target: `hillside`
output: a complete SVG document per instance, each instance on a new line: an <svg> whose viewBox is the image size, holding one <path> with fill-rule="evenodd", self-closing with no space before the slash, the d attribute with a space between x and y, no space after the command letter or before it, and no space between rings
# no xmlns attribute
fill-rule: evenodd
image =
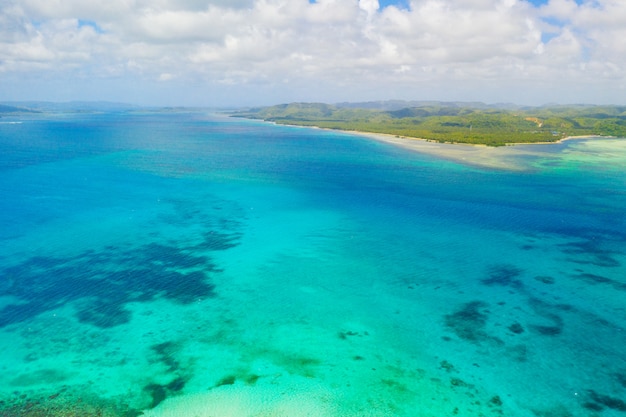
<svg viewBox="0 0 626 417"><path fill-rule="evenodd" d="M36 112L32 110L24 107L20 107L0 104L0 115L3 114L24 113L31 113Z"/></svg>
<svg viewBox="0 0 626 417"><path fill-rule="evenodd" d="M481 103L431 102L412 102L383 102L327 104L319 103L291 103L232 112L231 116L266 120L281 124L312 126L341 130L380 133L431 140L441 142L479 144L498 146L515 143L555 142L565 137L587 135L626 137L626 106L560 105L537 107L523 107L510 104L489 105Z"/></svg>

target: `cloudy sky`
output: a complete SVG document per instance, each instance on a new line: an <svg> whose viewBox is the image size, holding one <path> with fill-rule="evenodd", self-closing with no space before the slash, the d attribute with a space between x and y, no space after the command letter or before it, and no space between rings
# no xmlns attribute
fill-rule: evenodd
<svg viewBox="0 0 626 417"><path fill-rule="evenodd" d="M0 100L104 100L160 105L258 105L297 101L319 101L328 102L391 99L509 102L523 104L572 103L624 104L626 100L626 0L29 0L0 0Z"/></svg>

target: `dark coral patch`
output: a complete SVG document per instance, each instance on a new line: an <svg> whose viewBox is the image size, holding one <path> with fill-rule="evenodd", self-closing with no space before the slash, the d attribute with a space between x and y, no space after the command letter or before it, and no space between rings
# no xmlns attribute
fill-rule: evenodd
<svg viewBox="0 0 626 417"><path fill-rule="evenodd" d="M606 239L598 236L592 235L585 240L572 242L566 244L560 245L563 252L569 255L576 255L569 260L579 264L587 264L604 267L618 267L622 265L614 256L617 252L605 249L602 246L602 242L606 242Z"/></svg>
<svg viewBox="0 0 626 417"><path fill-rule="evenodd" d="M186 384L186 379L181 377L179 377L173 380L168 384L166 386L167 389L173 392L177 392L182 390Z"/></svg>
<svg viewBox="0 0 626 417"><path fill-rule="evenodd" d="M488 305L484 302L480 301L473 301L465 304L460 310L445 316L445 325L461 338L473 342L479 342L490 338L486 333L485 329L488 317L485 311Z"/></svg>
<svg viewBox="0 0 626 417"><path fill-rule="evenodd" d="M539 276L535 276L535 278L534 279L545 284L549 284L548 285L556 283L554 278L550 276L541 275Z"/></svg>
<svg viewBox="0 0 626 417"><path fill-rule="evenodd" d="M519 290L523 288L523 284L519 277L523 271L515 266L507 265L498 265L490 268L489 270L488 277L482 280L481 283L488 286L502 286L511 287Z"/></svg>
<svg viewBox="0 0 626 417"><path fill-rule="evenodd" d="M455 368L453 364L452 364L446 360L442 360L440 363L440 368L445 370L447 372L458 372Z"/></svg>
<svg viewBox="0 0 626 417"><path fill-rule="evenodd" d="M244 378L245 383L249 385L253 385L256 384L256 383L260 377L259 375L253 374L249 374L250 375L246 375Z"/></svg>
<svg viewBox="0 0 626 417"><path fill-rule="evenodd" d="M113 300L97 300L91 303L87 307L77 311L76 315L79 321L85 323L89 323L101 328L109 328L129 322L131 318L131 314L124 306L126 302L125 298L121 299Z"/></svg>
<svg viewBox="0 0 626 417"><path fill-rule="evenodd" d="M597 403L591 402L585 402L582 406L586 409L598 412L603 410L604 408L603 406Z"/></svg>
<svg viewBox="0 0 626 417"><path fill-rule="evenodd" d="M131 319L131 313L124 307L128 302L148 301L161 297L183 304L214 296L214 287L208 274L218 270L207 255L197 255L196 248L152 242L135 248L106 247L99 251L88 250L76 256L64 258L35 256L17 265L0 270L0 276L5 277L0 295L10 296L16 299L16 303L5 306L0 312L0 327L22 322L77 300L77 319L101 328L107 328L126 323ZM239 233L217 233L204 249L224 250L237 244Z"/></svg>
<svg viewBox="0 0 626 417"><path fill-rule="evenodd" d="M542 335L549 336L554 336L558 335L563 332L562 331L562 327L558 326L540 326L536 325L531 327L540 334Z"/></svg>
<svg viewBox="0 0 626 417"><path fill-rule="evenodd" d="M624 400L606 395L600 394L593 390L589 390L589 396L593 404L595 404L601 407L607 407L607 408L619 411L626 412L626 403Z"/></svg>
<svg viewBox="0 0 626 417"><path fill-rule="evenodd" d="M612 286L615 289L621 291L626 291L626 283L621 282L613 279L598 275L590 273L582 273L572 276L575 278L581 280L588 284L597 285L599 284Z"/></svg>
<svg viewBox="0 0 626 417"><path fill-rule="evenodd" d="M167 391L165 387L161 385L157 384L149 384L144 387L144 391L146 391L151 397L151 402L147 408L151 409L157 406L167 398Z"/></svg>
<svg viewBox="0 0 626 417"><path fill-rule="evenodd" d="M204 256L193 255L186 251L177 250L170 245L166 245L155 243L150 243L141 248L143 258L151 260L152 263L171 268L191 268L203 266L210 261Z"/></svg>
<svg viewBox="0 0 626 417"><path fill-rule="evenodd" d="M231 233L224 233L216 231L209 231L203 235L203 241L195 247L197 249L215 251L227 250L228 249L237 246L239 243L240 235Z"/></svg>
<svg viewBox="0 0 626 417"><path fill-rule="evenodd" d="M502 406L502 401L500 397L496 395L489 400L489 405L492 406Z"/></svg>
<svg viewBox="0 0 626 417"><path fill-rule="evenodd" d="M470 388L474 386L473 384L468 383L461 379L456 377L452 377L454 378L450 378L450 382L451 386L456 387L468 387Z"/></svg>
<svg viewBox="0 0 626 417"><path fill-rule="evenodd" d="M554 313L554 311L571 311L572 307L568 305L564 305L558 304L556 305L548 303L538 298L530 297L529 300L529 304L538 316L545 318L551 324L534 324L529 326L530 329L544 336L555 336L561 334L564 328L565 323L562 317Z"/></svg>
<svg viewBox="0 0 626 417"><path fill-rule="evenodd" d="M216 383L215 387L218 387L228 385L234 385L236 381L236 376L232 375L228 375L221 379Z"/></svg>
<svg viewBox="0 0 626 417"><path fill-rule="evenodd" d="M591 284L610 284L614 282L614 281L606 277L589 273L582 273L577 276L577 277Z"/></svg>
<svg viewBox="0 0 626 417"><path fill-rule="evenodd" d="M169 341L151 346L152 351L155 352L157 358L155 364L159 362L166 366L166 367L169 372L173 372L179 370L181 366L175 356L179 350L179 346L176 342Z"/></svg>
<svg viewBox="0 0 626 417"><path fill-rule="evenodd" d="M508 328L509 331L516 334L520 334L524 332L524 329L521 324L517 323L512 323Z"/></svg>
<svg viewBox="0 0 626 417"><path fill-rule="evenodd" d="M161 403L170 396L182 390L186 383L186 379L179 377L173 380L169 383L164 385L152 383L145 386L144 391L148 393L151 398L151 402L147 408L150 409L157 407Z"/></svg>

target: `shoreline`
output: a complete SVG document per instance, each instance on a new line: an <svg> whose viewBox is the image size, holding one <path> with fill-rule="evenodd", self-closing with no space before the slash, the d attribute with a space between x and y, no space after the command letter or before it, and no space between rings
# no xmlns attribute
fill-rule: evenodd
<svg viewBox="0 0 626 417"><path fill-rule="evenodd" d="M578 140L608 138L615 138L611 136L588 135L568 136L553 142L513 143L498 147L479 144L441 142L420 138L401 136L391 134L331 129L312 126L312 128L336 132L340 132L389 144L412 151L463 164L480 168L511 171L528 171L529 167L521 163L517 156L539 156L540 153L532 150L533 145L538 145L537 151L546 145L558 145L571 140Z"/></svg>
<svg viewBox="0 0 626 417"><path fill-rule="evenodd" d="M296 125L279 123L260 119L250 119L283 126L314 129L356 136L396 146L408 150L461 164L478 168L507 171L528 171L532 169L518 156L540 157L543 153L538 151L548 145L558 145L573 140L598 139L606 139L617 138L614 136L586 135L567 136L552 142L509 143L502 146L489 146L485 144L460 143L452 142L442 142L421 138L403 136L386 133L379 133L351 130L334 129L316 126ZM538 145L533 151L534 145Z"/></svg>
<svg viewBox="0 0 626 417"><path fill-rule="evenodd" d="M547 145L551 145L560 144L570 140L585 139L599 139L604 138L609 139L617 137L612 136L590 135L567 136L552 142L515 142L507 143L501 146L490 146L486 144L455 142L441 142L429 139L405 136L386 133L380 133L352 130L346 130L323 128L315 126L311 126L312 128L336 132L344 132L350 134L361 136L379 136L382 138L388 138L391 140L395 139L407 141L420 141L430 143L445 145L453 145L484 148L502 148L518 146ZM309 126L289 125L290 126L308 127Z"/></svg>
<svg viewBox="0 0 626 417"><path fill-rule="evenodd" d="M551 142L514 142L506 143L500 146L490 146L486 144L474 143L452 142L441 142L430 139L391 134L392 133L382 133L352 130L337 129L312 125L303 125L283 123L279 123L272 121L261 119L248 119L251 120L256 120L281 126L286 126L304 128L317 129L332 132L340 132L359 136L374 137L379 136L382 138L399 139L409 141L420 141L429 143L433 143L445 145L455 145L472 147L501 148L516 146L537 145L551 145L560 144L569 140L584 139L596 139L607 138L605 139L618 138L615 136L587 135L567 136Z"/></svg>
<svg viewBox="0 0 626 417"><path fill-rule="evenodd" d="M394 145L409 150L462 164L480 168L511 171L527 171L531 168L522 162L519 156L540 156L540 150L546 145L558 145L569 140L601 138L600 136L569 136L554 142L519 143L496 147L479 144L447 143L436 142L423 139L404 137L398 137L394 135L351 131L349 134L363 137ZM537 150L532 149L534 145L538 145Z"/></svg>
<svg viewBox="0 0 626 417"><path fill-rule="evenodd" d="M521 171L526 169L509 158L514 154L521 155L519 147L513 153L512 146L496 147L490 147L486 145L472 144L461 144L436 142L425 139L412 138L397 136L389 134L383 134L353 131L344 131L348 134L361 137L396 146L411 151L433 156L438 158L476 167L492 169Z"/></svg>

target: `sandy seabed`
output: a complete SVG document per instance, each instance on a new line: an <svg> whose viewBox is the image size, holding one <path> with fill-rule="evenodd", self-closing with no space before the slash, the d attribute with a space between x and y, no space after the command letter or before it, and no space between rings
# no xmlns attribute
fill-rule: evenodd
<svg viewBox="0 0 626 417"><path fill-rule="evenodd" d="M542 147L557 145L565 141L575 139L585 139L598 138L593 136L583 136L567 137L552 143L518 144L513 144L497 147L482 145L447 143L436 142L418 138L412 138L387 134L371 133L354 131L350 133L390 144L410 150L469 165L485 168L503 170L523 171L528 168L516 158L523 156L540 156Z"/></svg>

